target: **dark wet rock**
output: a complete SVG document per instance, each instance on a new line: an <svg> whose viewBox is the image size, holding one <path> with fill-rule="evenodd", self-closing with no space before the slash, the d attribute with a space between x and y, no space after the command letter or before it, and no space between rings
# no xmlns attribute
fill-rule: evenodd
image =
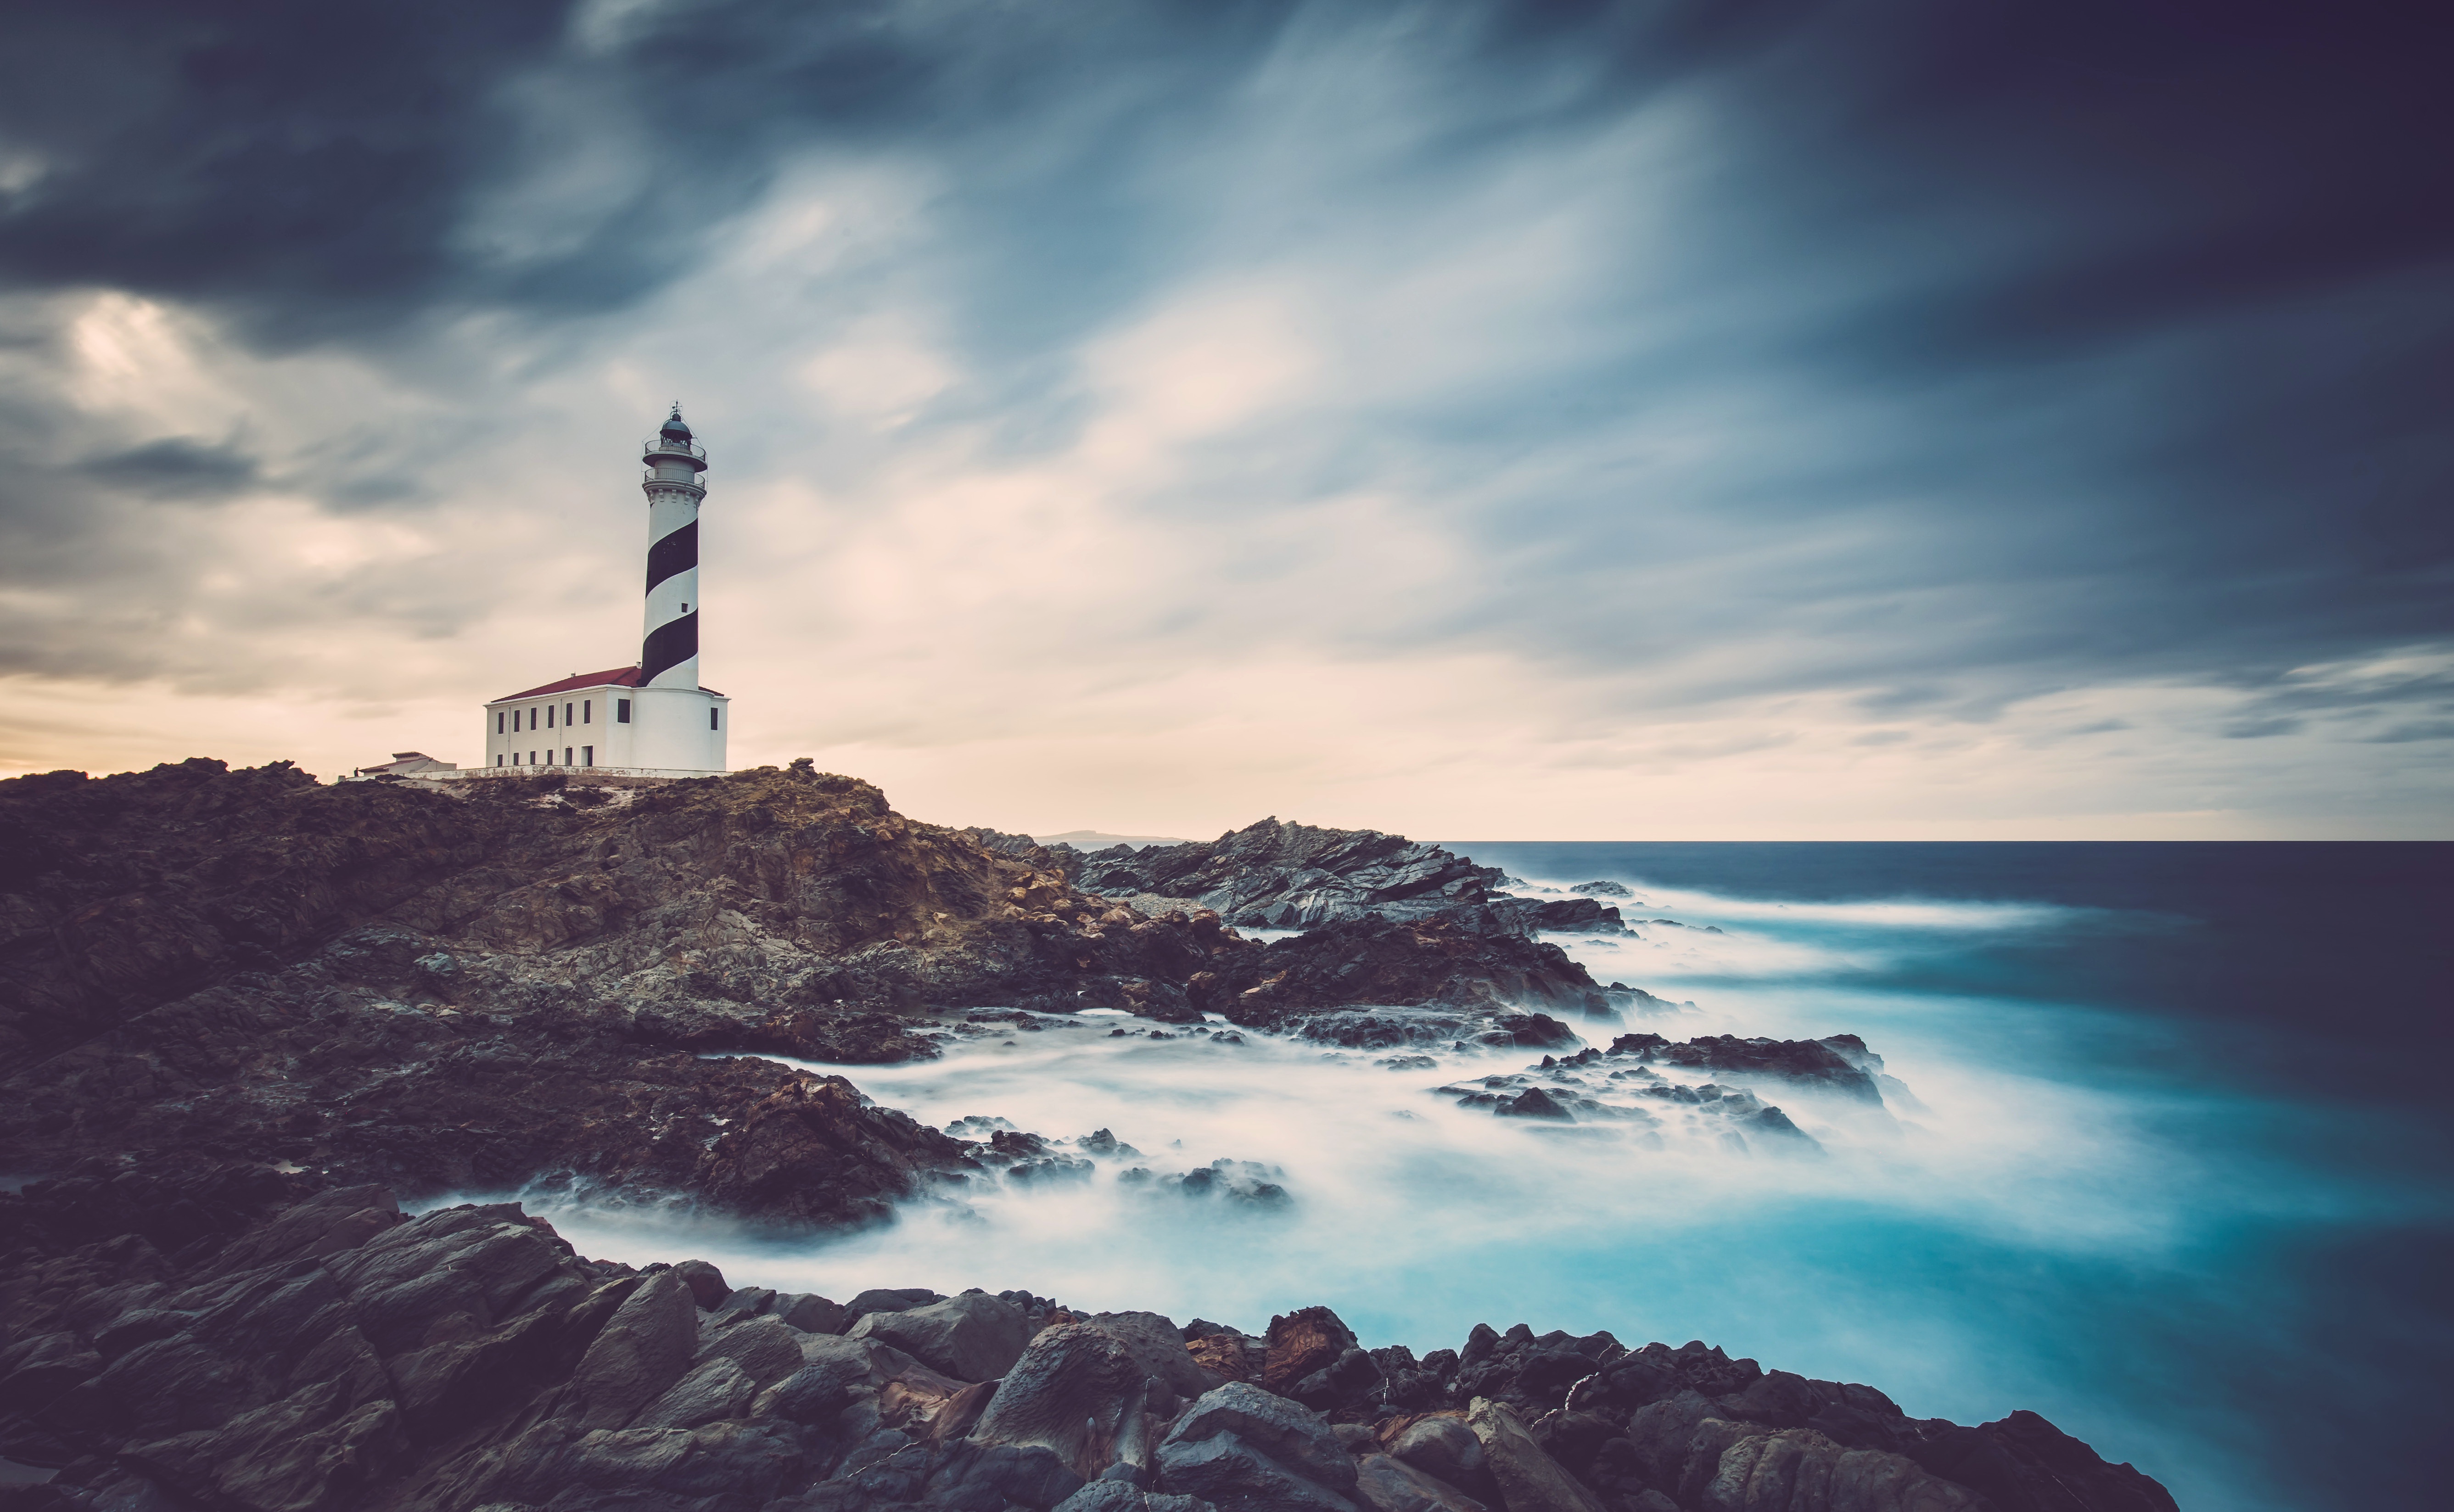
<svg viewBox="0 0 2454 1512"><path fill-rule="evenodd" d="M723 1304L732 1295L732 1289L725 1281L720 1270L710 1262L699 1260L685 1260L672 1267L688 1287L696 1306L703 1311L712 1312Z"/></svg>
<svg viewBox="0 0 2454 1512"><path fill-rule="evenodd" d="M1983 1494L2001 1509L2049 1508L2071 1504L2112 1512L2173 1512L2175 1503L2163 1487L2127 1463L2107 1463L2085 1443L2063 1433L2037 1413L2018 1410L1997 1421L1969 1428L1932 1420L1916 1424L1914 1434L1904 1435L1901 1451L1932 1473ZM1820 1422L1816 1425L1830 1433L1833 1425Z"/></svg>
<svg viewBox="0 0 2454 1512"><path fill-rule="evenodd" d="M70 772L0 782L0 935L13 943L0 980L0 1169L63 1174L89 1157L161 1167L285 1159L337 1183L375 1181L411 1194L516 1184L560 1173L681 1192L765 1218L824 1223L864 1222L924 1178L959 1170L963 1154L866 1115L817 1079L763 1061L699 1058L725 1050L864 1064L934 1053L920 1027L934 1004L1043 1001L1068 1012L1095 1000L1190 1015L1187 983L1254 946L1182 911L1154 920L952 831L905 819L870 785L800 768L669 784L582 808L539 779L319 785L285 764L241 772L203 760L93 780Z"/></svg>
<svg viewBox="0 0 2454 1512"><path fill-rule="evenodd" d="M873 1288L857 1294L842 1306L841 1311L846 1332L868 1314L881 1312L900 1312L947 1300L942 1295L926 1288Z"/></svg>
<svg viewBox="0 0 2454 1512"><path fill-rule="evenodd" d="M1088 1483L1058 1506L1058 1512L1216 1512L1215 1504L1194 1498L1146 1491L1122 1481L1104 1479Z"/></svg>
<svg viewBox="0 0 2454 1512"><path fill-rule="evenodd" d="M1167 1320L1145 1314L1111 1314L1047 1328L1035 1337L1001 1382L971 1435L980 1442L1045 1446L1086 1481L1119 1462L1148 1467L1162 1424L1180 1397L1197 1396L1219 1383L1219 1378L1195 1361Z"/></svg>
<svg viewBox="0 0 2454 1512"><path fill-rule="evenodd" d="M1708 1071L1737 1079L1764 1079L1804 1083L1880 1106L1883 1098L1865 1063L1881 1064L1854 1035L1814 1041L1788 1041L1723 1036L1701 1037L1680 1044L1656 1034L1640 1033L1616 1037L1607 1054L1648 1064L1657 1063Z"/></svg>
<svg viewBox="0 0 2454 1512"><path fill-rule="evenodd" d="M1183 1330L1151 1314L1075 1318L1031 1293L878 1292L854 1300L868 1332L848 1338L794 1327L786 1295L736 1287L703 1311L715 1268L688 1260L640 1271L582 1260L549 1228L509 1204L450 1208L402 1220L388 1193L364 1187L272 1195L204 1183L237 1231L174 1263L135 1232L98 1232L129 1217L101 1187L85 1208L36 1205L0 1270L0 1454L59 1471L55 1505L186 1506L330 1512L432 1506L812 1508L864 1512L916 1503L981 1512L1067 1504L1124 1512L1362 1512L1581 1509L1589 1499L1619 1512L1854 1512L1860 1508L2173 1512L2162 1488L2025 1412L1975 1427L1908 1419L1879 1390L1760 1369L1700 1343L1624 1350L1613 1337L1475 1327L1461 1350L1364 1349L1325 1307L1277 1317L1265 1341L1198 1320ZM996 1357L922 1361L884 1336L922 1325L935 1308L1007 1339L1015 1317L1038 1331L998 1381L961 1381Z"/></svg>
<svg viewBox="0 0 2454 1512"><path fill-rule="evenodd" d="M1391 1456L1367 1452L1358 1456L1355 1501L1378 1512L1487 1512L1487 1504L1453 1485Z"/></svg>
<svg viewBox="0 0 2454 1512"><path fill-rule="evenodd" d="M1204 1395L1183 1413L1157 1449L1156 1463L1159 1485L1168 1492L1201 1497L1228 1512L1355 1512L1356 1464L1326 1421L1302 1406L1248 1382L1229 1382Z"/></svg>
<svg viewBox="0 0 2454 1512"><path fill-rule="evenodd" d="M1572 1120L1573 1115L1540 1087L1527 1088L1512 1099L1500 1103L1494 1111L1503 1116L1519 1118Z"/></svg>
<svg viewBox="0 0 2454 1512"><path fill-rule="evenodd" d="M1306 929L1378 914L1384 917L1418 917L1490 897L1501 874L1437 847L1377 832L1328 830L1269 818L1208 842L1133 849L1121 846L1074 858L1067 868L1074 880L1087 891L1110 896L1181 899L1208 908L1235 926Z"/></svg>
<svg viewBox="0 0 2454 1512"><path fill-rule="evenodd" d="M1001 1512L1009 1505L1040 1510L1066 1503L1085 1487L1085 1479L1074 1472L1056 1453L1045 1447L957 1442L933 1468L927 1480L926 1503L965 1512Z"/></svg>
<svg viewBox="0 0 2454 1512"><path fill-rule="evenodd" d="M1619 911L1590 897L1539 900L1501 896L1480 905L1452 910L1442 916L1463 922L1480 932L1530 936L1539 933L1627 933Z"/></svg>
<svg viewBox="0 0 2454 1512"><path fill-rule="evenodd" d="M1441 917L1417 923L1368 917L1318 928L1235 958L1210 993L1207 1006L1246 1026L1274 1027L1318 1011L1364 1004L1460 1009L1502 1013L1521 1011L1607 1014L1608 1001L1587 973L1555 945L1508 936L1478 933Z"/></svg>
<svg viewBox="0 0 2454 1512"><path fill-rule="evenodd" d="M1483 1447L1487 1464L1509 1512L1607 1512L1599 1499L1543 1450L1513 1409L1505 1403L1478 1397L1469 1407L1466 1422Z"/></svg>
<svg viewBox="0 0 2454 1512"><path fill-rule="evenodd" d="M1117 1174L1119 1182L1125 1186L1194 1200L1216 1199L1230 1204L1256 1209L1280 1209L1292 1204L1293 1196L1278 1182L1285 1173L1274 1166L1221 1158L1208 1166L1172 1175L1162 1175L1140 1166Z"/></svg>
<svg viewBox="0 0 2454 1512"><path fill-rule="evenodd" d="M1003 1376L1022 1354L1031 1335L1026 1314L1012 1302L979 1292L970 1292L946 1300L898 1311L874 1310L859 1319L847 1332L850 1339L873 1339L890 1344L943 1374L961 1381L989 1381Z"/></svg>
<svg viewBox="0 0 2454 1512"><path fill-rule="evenodd" d="M1629 889L1620 883L1604 879L1599 879L1572 886L1569 891L1576 894L1598 897L1630 898L1634 896Z"/></svg>
<svg viewBox="0 0 2454 1512"><path fill-rule="evenodd" d="M778 1293L766 1308L766 1315L772 1316L801 1332L822 1334L841 1333L846 1323L846 1313L842 1305L815 1294Z"/></svg>
<svg viewBox="0 0 2454 1512"><path fill-rule="evenodd" d="M1440 1413L1409 1420L1387 1439L1388 1455L1433 1478L1494 1503L1499 1495L1480 1441L1460 1415Z"/></svg>

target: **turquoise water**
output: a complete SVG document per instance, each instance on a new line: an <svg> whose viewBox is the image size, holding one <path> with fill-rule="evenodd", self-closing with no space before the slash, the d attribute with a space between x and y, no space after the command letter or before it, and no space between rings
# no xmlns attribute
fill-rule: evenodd
<svg viewBox="0 0 2454 1512"><path fill-rule="evenodd" d="M684 1212L532 1196L588 1252L641 1260L701 1253L740 1281L845 1294L874 1285L1024 1287L1088 1307L1139 1307L1258 1328L1273 1312L1326 1301L1372 1342L1454 1347L1474 1322L1611 1330L1630 1343L1700 1338L1780 1368L1878 1384L1912 1413L1982 1421L2023 1406L2165 1482L2188 1509L2381 1508L2435 1504L2453 1224L2434 1057L2444 1050L2446 847L1458 846L1539 886L1614 878L1637 891L1639 938L1556 937L1596 973L1691 1005L1626 1026L1666 1034L1861 1035L1910 1090L1883 1112L1766 1089L1823 1147L1812 1156L1733 1149L1707 1131L1537 1128L1457 1107L1435 1087L1524 1058L1452 1052L1431 1072L1286 1039L1114 1037L1115 1018L965 1042L933 1063L842 1069L876 1099L938 1123L976 1114L1062 1138L1108 1127L1140 1153L1099 1158L1085 1180L929 1197L891 1225L821 1244L780 1244ZM1136 1165L1170 1173L1223 1159L1255 1162L1293 1194L1284 1210L1160 1197L1119 1177Z"/></svg>

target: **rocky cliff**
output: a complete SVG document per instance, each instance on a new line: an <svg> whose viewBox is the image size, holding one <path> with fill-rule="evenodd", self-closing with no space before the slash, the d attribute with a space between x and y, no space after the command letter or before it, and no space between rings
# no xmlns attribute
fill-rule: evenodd
<svg viewBox="0 0 2454 1512"><path fill-rule="evenodd" d="M570 787L553 778L323 786L286 765L239 771L202 759L98 780L62 772L0 784L0 1170L57 1175L96 1159L165 1170L242 1159L292 1164L414 1193L515 1184L554 1173L676 1190L769 1218L835 1223L869 1216L922 1179L964 1174L962 1147L863 1100L848 1082L764 1060L701 1058L727 1048L852 1065L935 1054L935 1025L966 1008L1122 1008L1182 1022L1217 1010L1255 1023L1352 1002L1472 1001L1497 1012L1594 1000L1591 978L1555 950L1421 929L1265 951L1197 905L1145 912L1077 889L1034 847L1019 856L895 813L875 787L799 764L637 791Z"/></svg>

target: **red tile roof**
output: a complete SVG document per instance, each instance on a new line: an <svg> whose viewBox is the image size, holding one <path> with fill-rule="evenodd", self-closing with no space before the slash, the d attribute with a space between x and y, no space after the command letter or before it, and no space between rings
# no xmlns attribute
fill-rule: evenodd
<svg viewBox="0 0 2454 1512"><path fill-rule="evenodd" d="M488 701L492 703L509 702L523 698L600 687L617 687L634 688L642 686L639 666L634 665L586 675L576 675L561 680ZM725 696L718 692L702 686L698 691L719 697Z"/></svg>
<svg viewBox="0 0 2454 1512"><path fill-rule="evenodd" d="M551 683L498 698L490 702L503 702L529 697L598 687L636 687L640 685L640 667L634 665L585 675L577 675Z"/></svg>

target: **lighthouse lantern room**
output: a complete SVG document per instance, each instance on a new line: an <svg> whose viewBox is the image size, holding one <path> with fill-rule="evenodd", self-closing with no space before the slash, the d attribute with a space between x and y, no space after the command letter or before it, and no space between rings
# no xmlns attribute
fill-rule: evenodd
<svg viewBox="0 0 2454 1512"><path fill-rule="evenodd" d="M674 405L668 421L645 444L642 459L649 517L644 633L638 664L571 676L486 703L487 767L608 769L638 776L700 776L726 771L730 699L699 684L698 514L705 494L706 454Z"/></svg>

